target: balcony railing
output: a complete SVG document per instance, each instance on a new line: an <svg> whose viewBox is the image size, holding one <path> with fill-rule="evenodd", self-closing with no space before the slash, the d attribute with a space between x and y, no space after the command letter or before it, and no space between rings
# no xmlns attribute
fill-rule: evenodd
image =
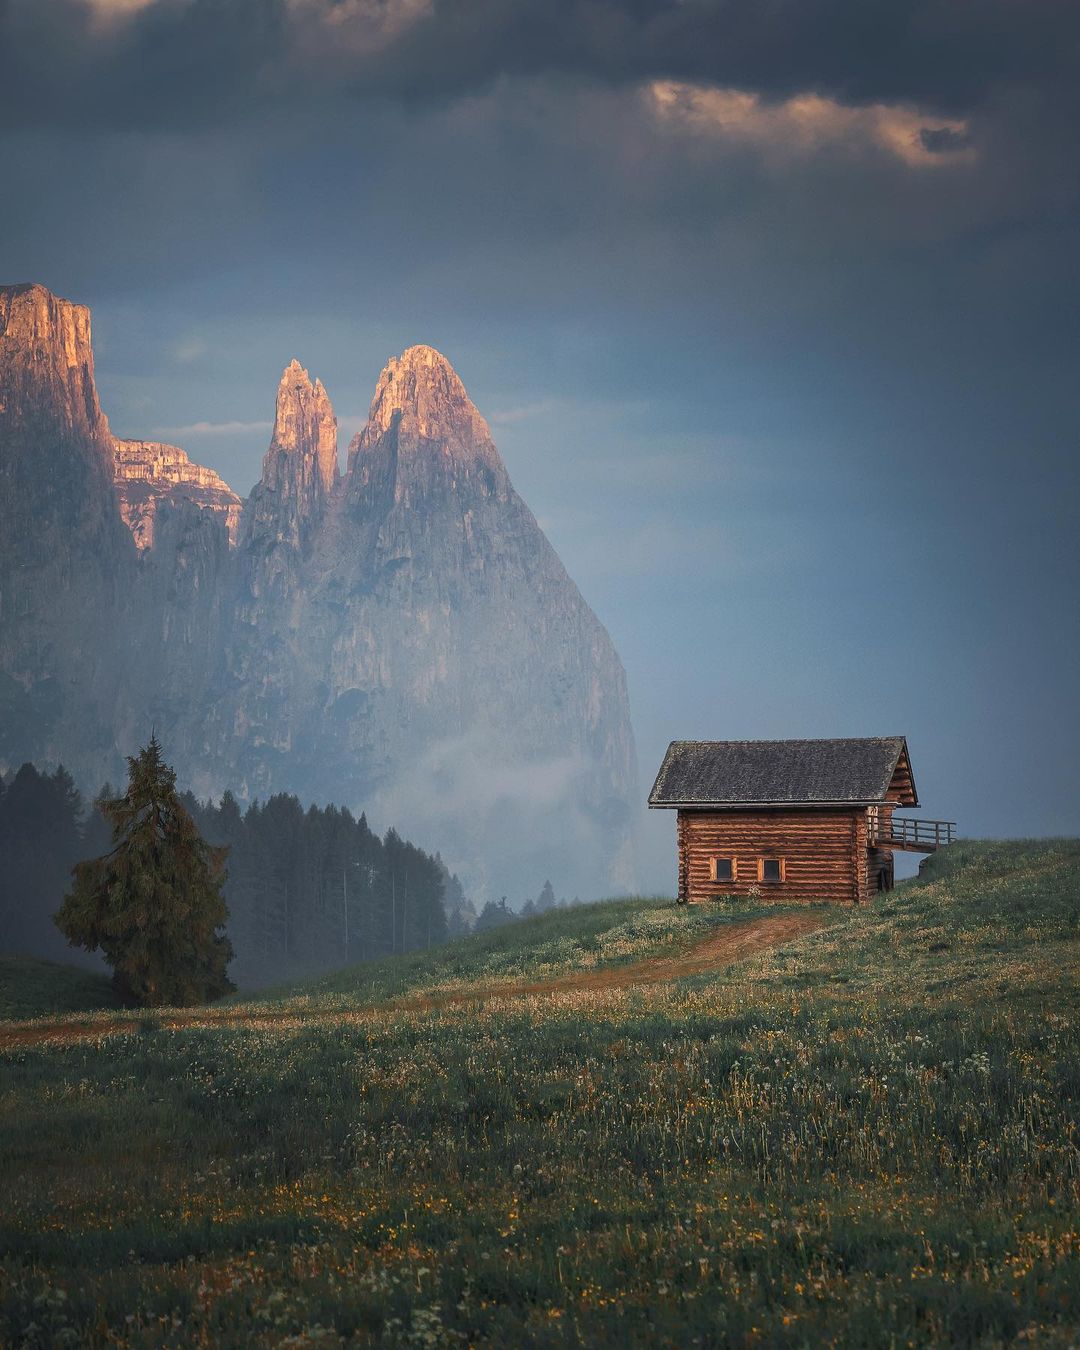
<svg viewBox="0 0 1080 1350"><path fill-rule="evenodd" d="M871 813L869 824L869 843L877 847L906 849L929 852L954 842L956 826L955 822L915 819Z"/></svg>

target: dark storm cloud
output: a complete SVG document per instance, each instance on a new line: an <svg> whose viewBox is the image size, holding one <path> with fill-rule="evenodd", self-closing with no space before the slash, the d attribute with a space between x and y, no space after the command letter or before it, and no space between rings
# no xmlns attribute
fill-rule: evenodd
<svg viewBox="0 0 1080 1350"><path fill-rule="evenodd" d="M451 93L503 74L580 73L614 81L675 78L754 88L780 97L809 88L849 101L916 99L946 108L970 106L999 86L1054 78L1070 69L1080 31L1080 13L1074 5L1048 3L1019 6L1009 0L946 6L935 0L903 5L895 0L780 0L767 6L756 0L620 0L468 0L438 7L430 22L415 24L397 43L392 61L364 72L364 84L421 95L432 88Z"/></svg>
<svg viewBox="0 0 1080 1350"><path fill-rule="evenodd" d="M274 68L288 48L284 5L275 0L158 0L144 9L126 11L103 0L0 0L0 113L5 127L60 125L76 130L99 124L116 127L170 126L179 129L230 119L274 95Z"/></svg>
<svg viewBox="0 0 1080 1350"><path fill-rule="evenodd" d="M295 355L324 380L350 433L360 424L380 364L412 341L432 342L452 358L496 430L514 477L627 660L643 763L654 766L670 735L834 735L905 729L919 750L925 799L972 831L1074 830L1076 636L1061 618L1076 611L1076 426L1080 423L1076 60L1080 6L1040 0L752 0L712 4L567 0L0 0L1 280L38 280L93 307L101 397L120 435L166 435L246 491L257 476L279 371ZM669 885L670 822L662 822L655 885ZM1014 766L1004 797L994 755Z"/></svg>
<svg viewBox="0 0 1080 1350"><path fill-rule="evenodd" d="M749 88L778 98L809 89L846 102L911 101L943 112L968 110L995 92L1015 86L1051 86L1070 79L1080 38L1080 6L1060 0L979 0L946 5L937 0L779 0L766 6L755 0L361 0L146 0L0 0L0 108L6 125L52 124L176 127L227 120L265 105L320 98L344 88L359 96L426 102L485 89L501 76L572 75L614 83L669 78Z"/></svg>
<svg viewBox="0 0 1080 1350"><path fill-rule="evenodd" d="M926 151L932 154L950 153L965 148L970 142L970 137L964 133L956 131L948 127L923 127L919 132L919 139L922 146Z"/></svg>

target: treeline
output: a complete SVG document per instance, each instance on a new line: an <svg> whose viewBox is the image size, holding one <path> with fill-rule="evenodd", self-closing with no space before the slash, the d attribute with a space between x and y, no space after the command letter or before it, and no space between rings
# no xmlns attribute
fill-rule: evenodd
<svg viewBox="0 0 1080 1350"><path fill-rule="evenodd" d="M104 971L102 958L70 947L52 920L71 884L71 868L85 857L102 855L110 846L110 834L100 814L87 808L70 775L62 767L51 774L39 772L32 764L24 764L7 784L0 780L0 950L71 962Z"/></svg>
<svg viewBox="0 0 1080 1350"><path fill-rule="evenodd" d="M201 803L188 793L183 799L207 842L230 847L225 895L230 912L227 931L237 956L229 973L237 984L248 987L331 969L351 962L438 945L465 928L470 910L459 883L441 861L390 830L381 838L345 808L302 806L297 797L281 794L243 809L228 792L218 804ZM66 770L44 773L27 763L0 790L0 950L100 964L67 945L53 923L77 861L108 852L111 838L98 812L85 802Z"/></svg>
<svg viewBox="0 0 1080 1350"><path fill-rule="evenodd" d="M557 899L550 880L546 880L538 896L534 899L526 899L519 910L512 909L504 895L497 901L488 901L473 922L472 928L478 932L542 914L553 909L563 909L581 904L577 895L569 903L565 898Z"/></svg>
<svg viewBox="0 0 1080 1350"><path fill-rule="evenodd" d="M430 947L447 941L448 927L444 898L459 887L438 858L431 856L390 829L382 839L344 807L303 807L295 796L279 794L243 810L228 792L217 806L185 796L185 802L207 842L230 847L225 895L229 910L228 933L237 955L231 976L241 986L332 968L353 962Z"/></svg>

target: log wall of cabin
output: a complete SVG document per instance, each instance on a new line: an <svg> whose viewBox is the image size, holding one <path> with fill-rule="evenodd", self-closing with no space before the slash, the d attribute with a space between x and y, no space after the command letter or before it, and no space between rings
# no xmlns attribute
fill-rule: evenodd
<svg viewBox="0 0 1080 1350"><path fill-rule="evenodd" d="M763 898L785 903L811 903L817 901L849 904L863 902L870 896L871 864L865 807L830 810L741 812L680 811L678 815L679 897L694 902L722 894L747 895L755 886ZM757 860L764 857L784 859L784 881L758 882ZM734 881L712 881L710 861L714 857L734 858L738 873ZM876 867L872 881L876 890Z"/></svg>
<svg viewBox="0 0 1080 1350"><path fill-rule="evenodd" d="M880 825L880 837L886 838L890 835L891 821L897 806L911 799L913 792L910 770L902 758L894 778L887 791L885 801L879 806L870 807L867 814L867 828L876 823ZM894 883L894 858L892 850L876 847L869 841L867 888L867 895L872 896L880 890L892 890ZM883 873L885 878L884 885L878 880Z"/></svg>
<svg viewBox="0 0 1080 1350"><path fill-rule="evenodd" d="M678 864L678 896L681 901L685 901L689 894L689 866L688 829L686 813L679 811L677 819Z"/></svg>
<svg viewBox="0 0 1080 1350"><path fill-rule="evenodd" d="M868 852L868 891L870 899L879 891L888 891L894 888L894 856L891 850L870 848Z"/></svg>

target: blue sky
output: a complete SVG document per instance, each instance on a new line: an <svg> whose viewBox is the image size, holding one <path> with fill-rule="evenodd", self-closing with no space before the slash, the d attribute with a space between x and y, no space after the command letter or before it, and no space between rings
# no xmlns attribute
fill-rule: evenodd
<svg viewBox="0 0 1080 1350"><path fill-rule="evenodd" d="M628 670L644 796L668 739L906 733L925 810L978 835L1078 832L1078 418L1077 9L1065 4L734 3L730 0L459 0L32 0L0 0L0 246L5 282L36 280L93 308L101 399L118 433L175 440L245 493L258 476L280 369L295 355L327 384L347 440L360 421L385 358L420 340L442 349L488 418L514 481L615 640ZM643 882L669 890L674 826L666 815L644 824Z"/></svg>

